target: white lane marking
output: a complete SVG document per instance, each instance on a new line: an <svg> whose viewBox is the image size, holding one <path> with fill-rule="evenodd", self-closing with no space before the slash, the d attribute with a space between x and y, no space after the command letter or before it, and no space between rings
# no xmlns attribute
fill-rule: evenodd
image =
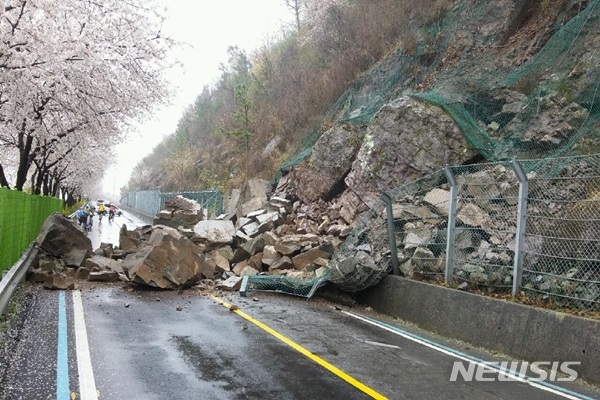
<svg viewBox="0 0 600 400"><path fill-rule="evenodd" d="M520 382L525 383L531 386L571 400L592 399L584 395L543 382L532 381L529 377L514 373L510 370L497 366L442 345L408 332L396 327L392 327L382 322L374 320L368 317L359 315L351 312L342 311L342 313L400 336L417 343L442 353L477 365L504 375Z"/></svg>
<svg viewBox="0 0 600 400"><path fill-rule="evenodd" d="M367 340L362 341L367 344L388 348L401 349L399 346L385 343Z"/></svg>
<svg viewBox="0 0 600 400"><path fill-rule="evenodd" d="M74 290L73 295L74 321L74 326L76 345L77 363L78 367L80 396L80 400L96 400L98 399L92 367L84 316L81 294L80 290Z"/></svg>

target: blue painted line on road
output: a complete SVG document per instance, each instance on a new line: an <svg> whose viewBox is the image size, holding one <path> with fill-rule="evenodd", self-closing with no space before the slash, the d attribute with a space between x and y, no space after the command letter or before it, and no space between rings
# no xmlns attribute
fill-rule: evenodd
<svg viewBox="0 0 600 400"><path fill-rule="evenodd" d="M59 298L58 329L57 356L57 389L56 396L57 400L70 400L69 382L68 359L67 325L67 320L65 294L65 291L59 291Z"/></svg>
<svg viewBox="0 0 600 400"><path fill-rule="evenodd" d="M406 337L443 350L447 353L449 353L461 358L470 360L476 363L488 365L489 361L478 358L460 351L425 338L384 322L368 317L368 316L347 311L343 311L343 313L363 320L379 326L389 331L394 331ZM536 386L542 386L555 391L560 392L566 395L572 396L582 400L595 400L595 399L574 391L543 381L535 381ZM504 373L513 375L528 381L528 376L499 366L495 366L492 368Z"/></svg>

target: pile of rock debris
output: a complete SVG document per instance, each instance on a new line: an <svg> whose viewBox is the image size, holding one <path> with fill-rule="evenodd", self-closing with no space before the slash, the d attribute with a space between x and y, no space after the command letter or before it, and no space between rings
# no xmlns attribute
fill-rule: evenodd
<svg viewBox="0 0 600 400"><path fill-rule="evenodd" d="M340 207L316 203L305 205L298 201L293 202L282 192L267 198L269 184L266 180L251 179L241 190L233 190L229 203L228 212L211 221L203 218L204 211L190 200L173 199L157 214L154 225L148 225L129 230L122 224L118 246L104 242L94 251L88 237L76 224L59 214L54 214L47 219L36 241L40 249L37 262L28 272L28 280L43 283L45 288L58 289L74 288L78 280L97 281L121 281L163 289L181 289L200 284L204 287L217 287L227 290L238 290L243 276L260 274L281 275L308 279L318 277L324 273L333 254L352 230L353 221L344 219L339 213Z"/></svg>

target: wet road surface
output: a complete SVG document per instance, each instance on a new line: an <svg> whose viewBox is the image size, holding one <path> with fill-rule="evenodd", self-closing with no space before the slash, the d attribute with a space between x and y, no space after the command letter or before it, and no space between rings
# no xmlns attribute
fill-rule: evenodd
<svg viewBox="0 0 600 400"><path fill-rule="evenodd" d="M147 223L129 213L123 211L121 216L114 215L114 221L109 221L107 216L104 216L101 221L97 213L93 218L93 223L91 232L88 233L88 236L92 242L92 248L97 249L100 245L101 242L111 243L116 246L119 244L119 232L124 223L130 231L137 227L148 224Z"/></svg>
<svg viewBox="0 0 600 400"><path fill-rule="evenodd" d="M175 399L357 399L378 398L401 399L579 399L600 398L599 391L578 382L560 385L568 390L537 387L521 382L450 382L452 366L457 358L439 349L454 349L482 360L503 360L499 356L430 334L400 321L388 318L361 307L347 308L316 298L309 301L301 298L258 292L244 298L232 293L202 292L197 288L181 291L149 291L123 284L86 284L72 292L48 291L33 285L27 287L22 310L13 325L6 348L9 353L0 369L0 398L11 399L112 399L142 400ZM97 221L90 236L96 248L101 241L117 243L120 224L144 224L132 217L117 218L112 224L103 219L101 230ZM378 327L356 317L362 316L385 324ZM410 334L434 344L428 346L412 339Z"/></svg>

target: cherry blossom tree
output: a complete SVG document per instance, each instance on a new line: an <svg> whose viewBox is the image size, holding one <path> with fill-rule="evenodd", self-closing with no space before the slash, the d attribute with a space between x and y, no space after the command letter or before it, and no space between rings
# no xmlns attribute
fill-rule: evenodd
<svg viewBox="0 0 600 400"><path fill-rule="evenodd" d="M162 17L155 11L158 4L147 0L60 0L10 0L1 2L0 11L0 146L9 157L0 159L0 185L8 187L11 180L17 190L22 190L28 178L35 176L34 189L39 192L51 178L65 180L68 172L70 187L84 187L74 182L87 179L85 174L76 172L109 149L120 142L132 122L147 117L154 107L167 99L169 94L163 72L169 67L166 56L172 41L161 36Z"/></svg>
<svg viewBox="0 0 600 400"><path fill-rule="evenodd" d="M300 31L301 25L301 14L304 7L303 4L304 4L303 0L284 0L284 4L288 7L293 14L295 19L297 32L298 31Z"/></svg>

